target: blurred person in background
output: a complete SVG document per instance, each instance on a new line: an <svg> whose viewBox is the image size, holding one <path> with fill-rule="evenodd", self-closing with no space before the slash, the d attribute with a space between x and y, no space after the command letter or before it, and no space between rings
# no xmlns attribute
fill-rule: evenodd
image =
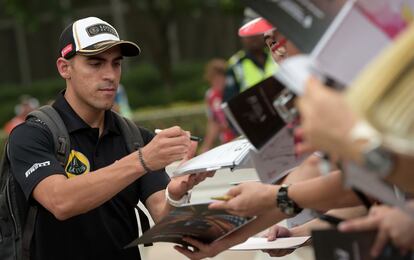
<svg viewBox="0 0 414 260"><path fill-rule="evenodd" d="M222 102L223 92L225 85L227 64L225 60L221 59L213 59L208 62L205 68L204 78L208 82L210 86L205 95L205 100L207 111L207 121L206 132L203 143L200 149L202 153L212 148L218 137L222 144L230 141L235 138L235 133L230 129L221 106Z"/></svg>
<svg viewBox="0 0 414 260"><path fill-rule="evenodd" d="M132 112L129 104L127 92L122 84L119 84L119 86L117 90L114 103L112 109L113 110L123 116L129 119L133 118L132 117Z"/></svg>
<svg viewBox="0 0 414 260"><path fill-rule="evenodd" d="M243 49L239 51L229 59L226 81L226 86L223 97L223 101L227 101L232 97L267 78L274 75L277 70L277 65L273 60L271 54L266 50L263 38L263 32L252 32L239 34L243 47ZM242 24L246 24L259 16L252 10L247 7L244 12L245 19Z"/></svg>
<svg viewBox="0 0 414 260"><path fill-rule="evenodd" d="M267 21L267 20L262 17L258 17L245 24L239 28L239 36L258 35L263 35L265 44L268 48L272 56L273 60L277 63L279 63L286 59L288 56L292 56L300 53L300 50L289 40L282 34L276 29L278 28Z"/></svg>
<svg viewBox="0 0 414 260"><path fill-rule="evenodd" d="M20 99L20 103L15 107L15 112L16 116L14 117L6 123L4 127L4 131L8 134L10 134L13 129L18 125L24 122L27 115L32 111L39 107L39 101L35 98L28 95L24 95L19 98Z"/></svg>

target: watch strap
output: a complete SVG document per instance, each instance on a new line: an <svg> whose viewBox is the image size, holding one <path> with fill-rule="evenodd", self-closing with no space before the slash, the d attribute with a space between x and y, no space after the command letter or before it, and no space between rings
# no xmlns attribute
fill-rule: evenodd
<svg viewBox="0 0 414 260"><path fill-rule="evenodd" d="M290 198L289 199L288 193L288 189L290 185L286 184L283 184L279 189L277 195L277 205L280 210L285 214L289 216L293 216L299 214L303 209L297 205L297 203Z"/></svg>

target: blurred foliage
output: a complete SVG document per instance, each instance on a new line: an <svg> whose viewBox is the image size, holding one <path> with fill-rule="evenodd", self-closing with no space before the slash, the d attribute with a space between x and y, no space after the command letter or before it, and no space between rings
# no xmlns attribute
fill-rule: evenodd
<svg viewBox="0 0 414 260"><path fill-rule="evenodd" d="M161 105L165 106L172 102L177 102L188 101L192 102L202 100L208 87L207 83L203 81L202 76L204 63L200 62L194 63L188 62L178 64L173 67L173 76L176 82L177 82L173 92L168 96L168 92L165 91L157 69L151 63L141 63L136 66L129 69L122 77L121 82L124 86L127 92L130 104L132 109L157 106ZM32 96L38 98L41 104L45 104L54 99L59 92L65 88L65 82L61 79L52 79L35 82L31 87L16 85L0 85L2 92L0 96L0 125L2 126L9 119L14 116L14 108L18 101L20 95L27 94Z"/></svg>
<svg viewBox="0 0 414 260"><path fill-rule="evenodd" d="M47 14L56 17L60 17L66 15L73 14L76 4L71 3L71 0L29 0L0 0L1 6L5 9L1 11L16 19L30 29L35 30L42 15ZM191 13L199 12L206 8L217 8L227 13L235 13L239 12L243 9L243 5L237 0L122 0L122 2L128 3L142 11L146 11L163 16L173 12L184 13L193 12ZM92 6L95 2L86 0L81 2L85 5L90 1Z"/></svg>
<svg viewBox="0 0 414 260"><path fill-rule="evenodd" d="M54 99L57 94L61 90L65 88L64 81L57 79L50 80L46 80L35 82L32 86L10 85L1 85L2 93L0 96L0 123L2 127L6 121L15 116L14 109L18 102L20 95L26 94L37 98L41 104L45 104Z"/></svg>
<svg viewBox="0 0 414 260"><path fill-rule="evenodd" d="M39 24L39 20L43 14L51 14L56 17L58 17L70 11L68 9L63 7L60 1L54 0L29 0L31 1L23 0L2 0L2 4L5 13L11 16L19 22L26 26L30 30L34 32Z"/></svg>
<svg viewBox="0 0 414 260"><path fill-rule="evenodd" d="M186 96L185 100L192 99L193 95L187 92L187 89L199 86L199 81L194 85L180 86L180 81L175 77L175 73L181 73L174 70L172 58L174 54L171 47L177 45L177 40L171 37L171 29L178 14L192 14L196 16L207 8L218 12L229 13L240 13L243 7L238 0L116 0L120 3L124 3L133 9L148 13L152 23L155 27L154 31L158 42L163 44L151 44L149 50L152 55L152 62L158 72L158 79L151 78L156 82L150 82L144 86L162 86L165 92L160 94L161 90L145 89L146 96L145 99L137 97L136 103L145 104L147 100L153 100L158 99L158 102L167 103L176 100L177 95L181 97ZM37 31L40 20L46 17L61 21L61 17L72 17L79 8L87 7L94 8L98 1L94 0L88 0L84 1L74 0L0 0L3 2L4 12L23 24L32 31ZM128 76L125 80L125 85L131 85L136 86L134 80L128 80ZM112 4L112 1L106 0L100 4L105 5ZM154 74L157 72L146 70L150 74ZM199 96L199 92L195 91L196 96ZM1 114L0 116L0 122L2 122Z"/></svg>
<svg viewBox="0 0 414 260"><path fill-rule="evenodd" d="M168 105L169 103L181 101L199 101L203 99L204 94L208 87L207 83L203 81L202 75L204 66L204 62L187 62L183 63L179 63L172 68L172 75L176 83L172 92L166 91L166 90L160 76L160 72L156 69L154 65L147 63L143 63L130 69L123 77L121 81L127 92L130 104L133 110L134 109L151 106Z"/></svg>
<svg viewBox="0 0 414 260"><path fill-rule="evenodd" d="M204 103L183 103L181 102L172 104L169 106L160 108L158 107L141 110L138 112L134 113L133 119L137 124L146 128L152 131L156 129L165 129L177 125L197 136L204 136L205 132L206 120L205 106Z"/></svg>
<svg viewBox="0 0 414 260"><path fill-rule="evenodd" d="M217 8L223 11L228 12L239 12L243 9L243 5L237 0L148 0L144 1L140 0L125 0L128 2L133 4L142 10L149 10L149 8L153 8L157 9L161 13L166 13L174 9L176 12L185 13L191 12L200 11L206 8Z"/></svg>
<svg viewBox="0 0 414 260"><path fill-rule="evenodd" d="M193 104L189 103L184 104L180 103L179 105L172 105L166 108L158 108L146 109L142 112L135 113L133 119L138 125L148 129L148 130L152 131L157 128L162 129L177 125L178 125L184 129L189 131L194 135L203 137L205 133L206 119L204 104L200 103ZM4 133L0 131L0 157L4 149L2 149L7 137Z"/></svg>
<svg viewBox="0 0 414 260"><path fill-rule="evenodd" d="M172 62L171 58L172 54L171 46L174 44L169 36L169 32L179 14L187 14L189 13L197 16L197 14L208 8L219 10L230 11L240 10L241 6L237 0L144 0L126 0L134 6L136 6L139 10L147 12L151 15L152 22L156 27L155 33L157 33L157 37L163 44L159 46L151 46L150 50L152 54L154 63L160 72L160 76L164 84L166 93L173 93L173 88L175 92L176 83L172 75ZM170 95L166 95L167 99Z"/></svg>

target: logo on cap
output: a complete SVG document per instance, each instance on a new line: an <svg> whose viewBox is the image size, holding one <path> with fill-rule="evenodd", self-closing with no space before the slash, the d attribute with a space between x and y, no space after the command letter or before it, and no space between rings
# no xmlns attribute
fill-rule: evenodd
<svg viewBox="0 0 414 260"><path fill-rule="evenodd" d="M120 38L119 37L115 29L112 27L106 24L94 24L96 25L92 25L86 28L86 30L89 36L92 37L97 35L100 34L108 33L113 35L118 38Z"/></svg>
<svg viewBox="0 0 414 260"><path fill-rule="evenodd" d="M61 52L61 56L64 57L70 52L73 50L73 46L71 43L69 44L65 47L63 48Z"/></svg>

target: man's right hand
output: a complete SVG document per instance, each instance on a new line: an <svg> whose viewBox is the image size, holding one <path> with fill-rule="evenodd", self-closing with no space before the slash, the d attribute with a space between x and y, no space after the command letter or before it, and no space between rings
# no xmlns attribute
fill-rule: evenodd
<svg viewBox="0 0 414 260"><path fill-rule="evenodd" d="M147 145L142 148L142 152L143 158L148 168L152 170L157 170L163 168L172 162L180 160L184 158L187 154L190 148L191 140L190 142L189 133L183 130L179 126L175 126L170 128L165 129L156 135Z"/></svg>

